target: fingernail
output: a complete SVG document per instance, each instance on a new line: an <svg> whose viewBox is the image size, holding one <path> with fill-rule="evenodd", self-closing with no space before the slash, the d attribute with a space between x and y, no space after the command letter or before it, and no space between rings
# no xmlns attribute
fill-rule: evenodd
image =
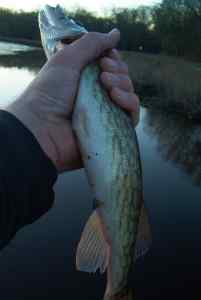
<svg viewBox="0 0 201 300"><path fill-rule="evenodd" d="M119 53L117 49L113 48L112 51L113 53L118 55Z"/></svg>
<svg viewBox="0 0 201 300"><path fill-rule="evenodd" d="M110 35L115 33L119 33L119 30L116 28L112 29L109 33Z"/></svg>
<svg viewBox="0 0 201 300"><path fill-rule="evenodd" d="M115 69L115 72L118 68L118 65L117 64L114 60L110 59L109 63L111 67Z"/></svg>

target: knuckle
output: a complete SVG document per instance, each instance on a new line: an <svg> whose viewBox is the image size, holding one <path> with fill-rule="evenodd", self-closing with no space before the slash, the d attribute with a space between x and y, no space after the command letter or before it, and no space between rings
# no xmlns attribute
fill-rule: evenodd
<svg viewBox="0 0 201 300"><path fill-rule="evenodd" d="M131 99L133 106L133 111L138 111L139 109L139 100L138 96L134 93L132 93Z"/></svg>
<svg viewBox="0 0 201 300"><path fill-rule="evenodd" d="M107 64L107 57L103 57L102 59L101 57L101 62L105 64L106 62Z"/></svg>
<svg viewBox="0 0 201 300"><path fill-rule="evenodd" d="M106 63L107 61L108 66L112 67L116 67L117 65L117 64L114 60L110 58L106 58Z"/></svg>
<svg viewBox="0 0 201 300"><path fill-rule="evenodd" d="M101 33L95 32L88 32L86 38L88 42L89 40L88 46L95 48L102 42L103 37Z"/></svg>
<svg viewBox="0 0 201 300"><path fill-rule="evenodd" d="M89 39L97 40L99 37L99 33L95 32L89 32L88 31L87 36Z"/></svg>
<svg viewBox="0 0 201 300"><path fill-rule="evenodd" d="M131 79L129 78L131 77L127 77L128 82L129 86L133 89L131 90L134 90L133 83Z"/></svg>
<svg viewBox="0 0 201 300"><path fill-rule="evenodd" d="M138 95L134 93L135 99L135 100L138 106L140 104L140 100Z"/></svg>
<svg viewBox="0 0 201 300"><path fill-rule="evenodd" d="M120 60L118 61L122 60L121 57L120 52L115 48L114 47L111 51L111 56L116 60Z"/></svg>
<svg viewBox="0 0 201 300"><path fill-rule="evenodd" d="M123 72L128 73L129 72L128 67L128 65L124 62L122 60L121 65L122 66L120 66Z"/></svg>
<svg viewBox="0 0 201 300"><path fill-rule="evenodd" d="M111 65L111 60L109 58L105 57L101 59L101 62L104 67L110 67Z"/></svg>
<svg viewBox="0 0 201 300"><path fill-rule="evenodd" d="M109 71L108 72L115 74L119 74L119 67L118 63L114 60L108 57L104 57L101 62L101 66L105 69Z"/></svg>
<svg viewBox="0 0 201 300"><path fill-rule="evenodd" d="M107 65L106 60L106 58L104 57L100 59L100 64L101 68L105 69Z"/></svg>
<svg viewBox="0 0 201 300"><path fill-rule="evenodd" d="M120 74L122 75L119 75L120 80L122 88L123 88L127 91L133 91L133 85L131 79L129 78L130 77L124 74Z"/></svg>
<svg viewBox="0 0 201 300"><path fill-rule="evenodd" d="M131 117L134 123L135 128L136 127L140 120L140 111L136 112L131 112Z"/></svg>
<svg viewBox="0 0 201 300"><path fill-rule="evenodd" d="M131 102L136 104L136 98L134 93L130 93L130 100Z"/></svg>
<svg viewBox="0 0 201 300"><path fill-rule="evenodd" d="M132 82L130 78L127 74L124 74L125 81L126 79L130 86L131 84L132 86Z"/></svg>
<svg viewBox="0 0 201 300"><path fill-rule="evenodd" d="M105 83L108 83L109 80L110 82L111 78L111 77L109 73L105 71L101 73L100 76L101 80Z"/></svg>
<svg viewBox="0 0 201 300"><path fill-rule="evenodd" d="M100 77L101 81L105 81L105 80L107 77L107 73L103 71L100 75Z"/></svg>
<svg viewBox="0 0 201 300"><path fill-rule="evenodd" d="M111 95L115 98L120 98L121 97L119 88L117 87L112 87L111 91Z"/></svg>

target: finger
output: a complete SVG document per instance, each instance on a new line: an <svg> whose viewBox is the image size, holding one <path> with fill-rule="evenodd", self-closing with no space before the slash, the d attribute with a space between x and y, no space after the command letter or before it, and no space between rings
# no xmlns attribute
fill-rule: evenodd
<svg viewBox="0 0 201 300"><path fill-rule="evenodd" d="M110 90L116 87L128 92L133 92L133 87L132 82L128 76L123 74L117 74L106 72L102 72L100 76L100 78L103 84L106 88L106 89Z"/></svg>
<svg viewBox="0 0 201 300"><path fill-rule="evenodd" d="M111 48L108 52L108 55L106 55L112 59L117 60L122 60L121 56L118 50L114 48L112 50Z"/></svg>
<svg viewBox="0 0 201 300"><path fill-rule="evenodd" d="M138 106L138 108L136 112L131 112L131 117L133 121L134 125L135 128L140 121L140 106Z"/></svg>
<svg viewBox="0 0 201 300"><path fill-rule="evenodd" d="M119 41L120 37L120 33L118 29L114 29L108 33L89 32L82 37L66 47L67 51L75 58L76 62L81 68L90 62L97 58L106 50L115 47Z"/></svg>
<svg viewBox="0 0 201 300"><path fill-rule="evenodd" d="M103 71L114 73L127 74L128 74L128 69L127 65L123 61L119 60L112 59L108 57L103 57L105 58L100 59L100 65Z"/></svg>
<svg viewBox="0 0 201 300"><path fill-rule="evenodd" d="M138 113L139 111L139 99L137 95L133 93L124 91L118 88L113 88L110 92L111 100L115 102L118 105L129 112L132 112L133 114L134 115Z"/></svg>
<svg viewBox="0 0 201 300"><path fill-rule="evenodd" d="M59 173L61 174L67 171L71 171L80 169L84 168L84 166L83 162L81 158L81 156L79 156L76 160L72 160L68 162L68 165L64 166L63 167L59 169Z"/></svg>
<svg viewBox="0 0 201 300"><path fill-rule="evenodd" d="M83 162L81 154L77 137L73 133L73 137L71 146L70 148L69 138L68 141L69 153L68 157L70 157L70 160L67 162L68 166L68 170L64 170L66 171L79 169L83 168Z"/></svg>

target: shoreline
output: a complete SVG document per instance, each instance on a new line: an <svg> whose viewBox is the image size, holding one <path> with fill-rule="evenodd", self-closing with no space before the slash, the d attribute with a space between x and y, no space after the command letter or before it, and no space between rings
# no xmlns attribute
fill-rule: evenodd
<svg viewBox="0 0 201 300"><path fill-rule="evenodd" d="M201 62L194 62L161 54L162 55L156 55L125 51L122 53L123 57L129 68L129 73L134 84L135 90L140 97L142 105L151 108L168 112L174 112L182 116L187 119L197 122L201 122L201 90L200 86L201 70Z"/></svg>
<svg viewBox="0 0 201 300"><path fill-rule="evenodd" d="M19 44L30 46L42 48L41 42L37 40L25 39L21 38L17 38L1 37L0 35L0 43L1 41L3 42L7 42Z"/></svg>
<svg viewBox="0 0 201 300"><path fill-rule="evenodd" d="M176 107L164 105L163 106L162 101L160 98L156 97L144 97L146 98L141 98L141 102L140 103L142 107L152 110L156 111L160 111L161 113L172 114L176 115L188 121L193 122L196 124L200 124L201 122L201 113L199 110L197 113L189 111L185 111L184 109Z"/></svg>
<svg viewBox="0 0 201 300"><path fill-rule="evenodd" d="M200 123L201 121L201 91L200 87L201 65L200 63L194 63L187 61L180 60L176 58L159 55L155 56L148 54L143 54L132 52L122 52L122 55L129 67L129 72L135 88L136 93L138 94L141 100L141 105L147 108L177 114L184 117L185 119ZM2 54L0 58L5 65L9 61L12 61L12 65L32 65L34 56L38 63L39 68L44 64L46 60L43 52L30 49L31 51L15 53L10 60L10 55ZM0 41L4 41L38 47L38 50L42 49L40 41L29 40L25 39L3 38L0 37ZM195 85L189 85L189 77Z"/></svg>

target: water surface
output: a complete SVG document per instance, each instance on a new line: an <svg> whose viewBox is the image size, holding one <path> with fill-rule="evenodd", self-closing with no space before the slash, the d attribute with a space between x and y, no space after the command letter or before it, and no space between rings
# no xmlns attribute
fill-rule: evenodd
<svg viewBox="0 0 201 300"><path fill-rule="evenodd" d="M15 55L16 52L28 51L33 49L37 49L37 47L32 47L25 45L15 43L1 42L0 40L0 55L6 54Z"/></svg>
<svg viewBox="0 0 201 300"><path fill-rule="evenodd" d="M130 285L135 289L135 300L155 299L199 299L201 295L200 285L201 271L201 187L201 128L182 119L177 116L164 114L154 111L141 109L141 120L137 130L140 146L144 179L144 198L149 211L153 237L152 248L146 256L138 261L131 277ZM75 251L83 227L92 210L92 197L83 170L66 173L60 177L55 187L56 198L53 208L37 222L22 229L8 247L0 253L0 292L5 300L26 299L101 299L104 291L104 276L86 274L75 271ZM26 61L23 56L0 57L0 108L4 107L16 98L36 75L44 59L26 53Z"/></svg>

